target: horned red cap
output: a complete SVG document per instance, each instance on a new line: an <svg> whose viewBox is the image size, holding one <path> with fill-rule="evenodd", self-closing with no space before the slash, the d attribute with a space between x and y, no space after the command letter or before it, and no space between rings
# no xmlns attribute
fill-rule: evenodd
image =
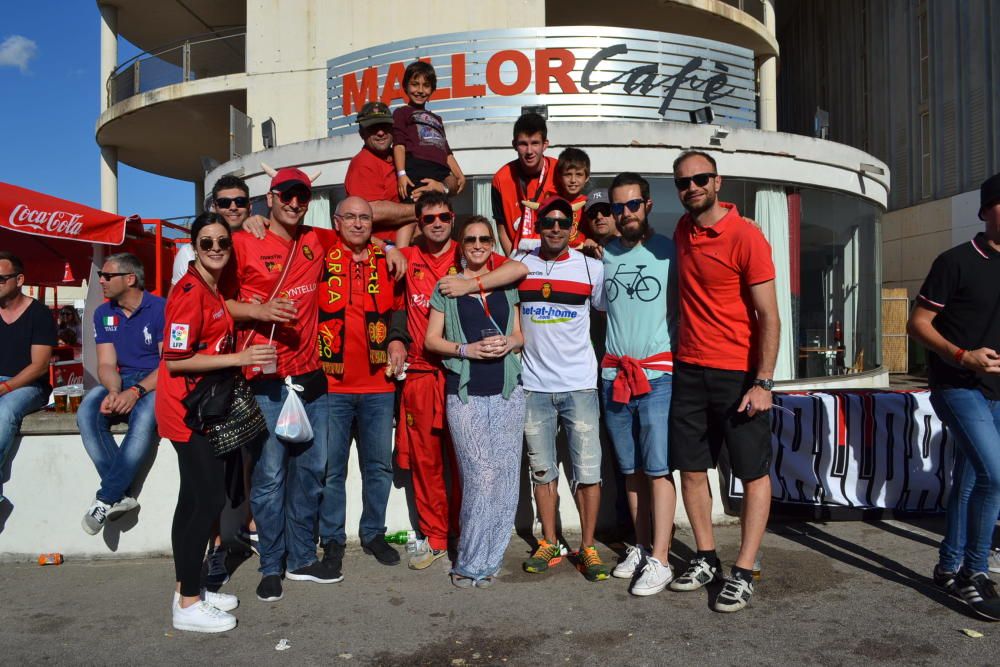
<svg viewBox="0 0 1000 667"><path fill-rule="evenodd" d="M278 170L273 176L270 185L270 190L285 190L296 185L300 185L311 190L312 181L307 174L298 168L291 167L287 167Z"/></svg>

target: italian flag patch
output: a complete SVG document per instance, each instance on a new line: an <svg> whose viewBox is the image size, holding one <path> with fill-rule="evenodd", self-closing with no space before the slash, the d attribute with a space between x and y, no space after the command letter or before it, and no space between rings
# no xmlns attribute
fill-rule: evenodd
<svg viewBox="0 0 1000 667"><path fill-rule="evenodd" d="M107 327L113 326L117 326L119 323L119 319L116 315L107 316L103 317L103 325Z"/></svg>

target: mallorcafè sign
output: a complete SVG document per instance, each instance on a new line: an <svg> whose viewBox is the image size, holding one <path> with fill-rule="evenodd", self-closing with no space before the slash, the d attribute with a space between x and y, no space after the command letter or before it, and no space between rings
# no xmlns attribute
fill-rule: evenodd
<svg viewBox="0 0 1000 667"><path fill-rule="evenodd" d="M691 111L711 107L717 124L755 127L756 115L753 51L720 42L669 33L615 28L579 26L453 33L385 44L328 60L328 135L333 136L358 130L353 119L363 102L379 99L392 107L406 102L401 80L407 63L420 58L434 64L439 86L428 107L448 121L502 120L516 118L525 106L545 105L550 119L581 120L674 120L688 122Z"/></svg>

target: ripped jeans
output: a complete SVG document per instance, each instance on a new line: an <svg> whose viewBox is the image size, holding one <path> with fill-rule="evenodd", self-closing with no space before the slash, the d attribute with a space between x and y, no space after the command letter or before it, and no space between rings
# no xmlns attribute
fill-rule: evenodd
<svg viewBox="0 0 1000 667"><path fill-rule="evenodd" d="M597 484L601 482L601 448L599 424L600 415L598 395L596 389L554 393L529 391L525 390L526 408L524 431L532 484L546 484L558 478L556 443L557 430L560 422L567 436L572 474L569 480L571 489L575 492L578 484Z"/></svg>

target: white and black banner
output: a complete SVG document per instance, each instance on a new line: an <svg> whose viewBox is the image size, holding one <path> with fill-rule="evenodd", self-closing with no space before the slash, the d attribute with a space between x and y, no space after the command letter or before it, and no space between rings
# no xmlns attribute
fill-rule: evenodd
<svg viewBox="0 0 1000 667"><path fill-rule="evenodd" d="M774 394L777 407L772 410L772 496L774 502L817 508L885 509L907 512L941 512L946 505L954 457L953 442L932 409L927 391L909 392L859 391ZM726 504L733 509L742 499L742 485L723 464L720 468Z"/></svg>

